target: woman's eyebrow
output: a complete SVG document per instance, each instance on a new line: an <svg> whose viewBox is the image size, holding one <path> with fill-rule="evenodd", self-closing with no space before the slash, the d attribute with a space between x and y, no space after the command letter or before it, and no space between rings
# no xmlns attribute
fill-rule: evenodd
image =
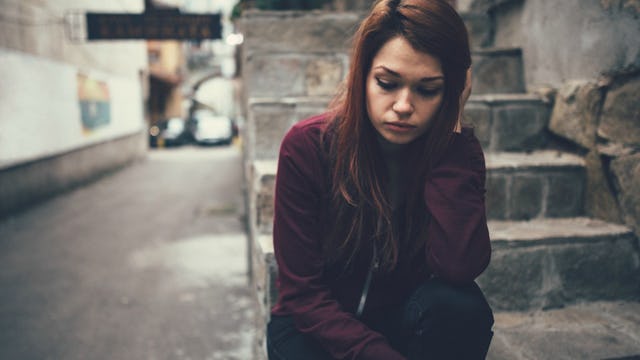
<svg viewBox="0 0 640 360"><path fill-rule="evenodd" d="M402 78L402 77L398 72L394 71L383 65L379 65L374 68L375 69L381 69L393 76L395 77ZM419 81L422 82L432 82L438 80L444 79L444 75L433 75L435 76L430 76L421 78Z"/></svg>

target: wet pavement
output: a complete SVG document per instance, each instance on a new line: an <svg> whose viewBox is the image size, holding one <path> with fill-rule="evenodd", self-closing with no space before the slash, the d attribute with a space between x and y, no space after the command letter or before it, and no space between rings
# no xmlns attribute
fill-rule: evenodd
<svg viewBox="0 0 640 360"><path fill-rule="evenodd" d="M147 159L64 195L59 196L19 214L0 221L0 359L250 359L253 337L253 316L246 272L246 238L243 220L242 177L241 155L237 147L222 147L151 150Z"/></svg>

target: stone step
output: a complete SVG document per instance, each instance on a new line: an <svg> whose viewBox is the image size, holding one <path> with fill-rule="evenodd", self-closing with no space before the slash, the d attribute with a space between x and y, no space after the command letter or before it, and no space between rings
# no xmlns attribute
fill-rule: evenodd
<svg viewBox="0 0 640 360"><path fill-rule="evenodd" d="M542 219L531 221L489 221L493 250L491 263L487 270L477 280L495 310L523 310L556 308L571 304L587 301L612 300L640 300L640 257L637 239L631 230L624 226L582 217L580 218Z"/></svg>
<svg viewBox="0 0 640 360"><path fill-rule="evenodd" d="M272 231L274 206L273 202L274 198L275 179L277 170L277 161L263 160L265 161L255 161L252 168L253 180L254 182L252 192L255 203L255 234L270 234Z"/></svg>
<svg viewBox="0 0 640 360"><path fill-rule="evenodd" d="M495 153L489 152L485 154L487 170L486 193L487 218L492 219L524 220L547 217L551 218L579 216L583 214L584 206L585 176L585 163L583 158L572 154L548 150L542 150L529 153Z"/></svg>
<svg viewBox="0 0 640 360"><path fill-rule="evenodd" d="M284 136L291 126L297 122L308 117L325 112L331 98L326 96L318 96L314 97L256 97L248 100L247 126L245 130L248 158L262 160L277 159L280 144Z"/></svg>
<svg viewBox="0 0 640 360"><path fill-rule="evenodd" d="M583 217L579 218L547 219L524 222L490 221L489 226L493 250L491 264L478 280L493 308L497 310L511 311L554 308L582 301L615 300L640 300L640 266L637 239L628 227ZM257 239L253 253L255 288L260 300L267 305L272 302L277 294L274 284L277 267L273 254L271 234L261 234Z"/></svg>
<svg viewBox="0 0 640 360"><path fill-rule="evenodd" d="M569 217L582 215L584 208L585 166L583 158L571 154L554 151L538 151L530 153L486 153L487 168L486 197L487 215L489 219L510 220L523 220L547 217ZM258 233L270 233L273 219L273 195L277 160L254 161L252 170L254 182L252 191L255 197L255 216Z"/></svg>
<svg viewBox="0 0 640 360"><path fill-rule="evenodd" d="M277 277L277 265L274 256L272 238L270 235L255 236L255 240L250 243L251 279L251 290L255 304L254 309L255 324L254 343L254 360L267 360L266 343L266 330L268 322L270 318L270 310L276 300L277 294L277 290L275 282Z"/></svg>
<svg viewBox="0 0 640 360"><path fill-rule="evenodd" d="M535 94L487 94L483 95L472 95L468 101L464 110L465 120L474 126L476 135L480 141L485 151L528 151L545 147L550 141L550 136L547 128L550 114L550 104L543 96Z"/></svg>
<svg viewBox="0 0 640 360"><path fill-rule="evenodd" d="M472 49L488 47L493 43L493 23L487 14L466 12L460 14L467 28L470 45Z"/></svg>
<svg viewBox="0 0 640 360"><path fill-rule="evenodd" d="M472 126L485 151L528 151L546 147L550 142L550 135L547 127L551 110L549 102L544 96L536 94L493 94L477 95L473 94L465 106L465 120ZM330 97L257 97L249 100L247 127L245 131L248 143L252 144L250 151L251 158L262 160L276 159L280 143L287 130L298 121L312 115L319 114L326 110Z"/></svg>
<svg viewBox="0 0 640 360"><path fill-rule="evenodd" d="M548 127L551 105L545 96L534 94L492 94L476 95L474 90L474 94L469 99L465 107L465 120L475 128L475 133L486 151L528 151L545 147L551 142ZM293 124L309 116L324 112L331 98L325 95L324 97L258 97L249 99L246 135L248 142L252 144L251 154L254 159L276 159L279 145L285 133Z"/></svg>
<svg viewBox="0 0 640 360"><path fill-rule="evenodd" d="M505 93L524 93L526 89L524 77L524 69L522 59L522 52L520 48L488 48L472 50L472 64L473 74L472 83L473 93L478 94Z"/></svg>
<svg viewBox="0 0 640 360"><path fill-rule="evenodd" d="M537 359L571 360L578 359L601 359L636 360L640 359L640 302L593 302L574 305L563 308L544 311L512 312L495 312L494 336L486 359L490 360Z"/></svg>

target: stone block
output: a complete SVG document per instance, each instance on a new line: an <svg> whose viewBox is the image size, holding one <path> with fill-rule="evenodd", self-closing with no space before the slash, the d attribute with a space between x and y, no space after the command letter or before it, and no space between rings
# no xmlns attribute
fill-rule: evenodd
<svg viewBox="0 0 640 360"><path fill-rule="evenodd" d="M465 105L464 114L465 122L474 127L474 133L484 149L488 149L490 144L491 136L491 107L485 104L476 102L469 102Z"/></svg>
<svg viewBox="0 0 640 360"><path fill-rule="evenodd" d="M295 96L301 96L305 94L306 58L296 55L282 55L267 54L263 55L254 55L246 59L245 68L248 75L244 78L247 80L246 93L249 98L254 97L272 97Z"/></svg>
<svg viewBox="0 0 640 360"><path fill-rule="evenodd" d="M347 70L347 63L346 59L335 57L312 58L307 62L305 78L306 96L331 96L335 94L342 79Z"/></svg>
<svg viewBox="0 0 640 360"><path fill-rule="evenodd" d="M540 306L538 296L539 290L542 286L543 280L543 264L547 249L541 248L533 248L531 249L494 249L490 265L478 279L478 283L484 291L488 301L494 310L521 310Z"/></svg>
<svg viewBox="0 0 640 360"><path fill-rule="evenodd" d="M575 216L581 213L583 207L582 196L584 189L584 159L571 154L547 150L528 153L516 152L490 152L486 153L487 169L487 214L490 219L504 219L523 220L552 215L557 216ZM556 206L556 201L562 201L552 213L548 211L549 206Z"/></svg>
<svg viewBox="0 0 640 360"><path fill-rule="evenodd" d="M595 146L598 123L598 118L602 105L602 93L601 89L597 84L585 81L571 81L564 84L557 94L549 125L549 129L554 133L568 139L585 148L592 148Z"/></svg>
<svg viewBox="0 0 640 360"><path fill-rule="evenodd" d="M514 151L530 150L543 147L546 143L547 139L546 130L548 119L548 109L544 104L540 103L506 104L495 107L493 116L491 148L495 150Z"/></svg>
<svg viewBox="0 0 640 360"><path fill-rule="evenodd" d="M573 301L577 299L588 300L640 300L640 260L632 237L616 239L589 244L569 245L554 248L553 255L554 265L560 280L561 285L562 297L558 303L552 303L553 307L562 306L568 299Z"/></svg>
<svg viewBox="0 0 640 360"><path fill-rule="evenodd" d="M640 142L640 77L636 77L635 79L631 79L620 85L616 85L609 90L606 96L602 110L598 131L598 135L610 141L637 146Z"/></svg>
<svg viewBox="0 0 640 360"><path fill-rule="evenodd" d="M584 180L585 182L584 170L579 168L565 169L561 172L557 172L546 176L548 183L547 197L545 203L544 215L548 217L568 217L579 216L584 213Z"/></svg>
<svg viewBox="0 0 640 360"><path fill-rule="evenodd" d="M529 175L514 175L511 180L509 192L508 206L509 212L509 219L525 220L537 217L541 214L542 210L544 180L541 176Z"/></svg>
<svg viewBox="0 0 640 360"><path fill-rule="evenodd" d="M363 16L355 13L334 13L318 11L264 11L252 10L244 12L239 23L245 37L244 48L251 52L262 52L275 53L298 52L334 53L338 52L347 53L350 46L350 40Z"/></svg>
<svg viewBox="0 0 640 360"><path fill-rule="evenodd" d="M275 277L277 274L277 267L274 256L272 239L271 235L263 235L256 237L253 243L254 248L252 254L253 254L254 286L259 302L264 306L261 310L263 316L268 319L270 309L274 299L273 296L277 292L274 285Z"/></svg>
<svg viewBox="0 0 640 360"><path fill-rule="evenodd" d="M253 153L254 159L277 159L280 144L285 134L296 120L294 119L295 109L295 104L277 103L271 104L255 104L250 107L250 121L252 124L250 132L251 132L249 139L253 140Z"/></svg>
<svg viewBox="0 0 640 360"><path fill-rule="evenodd" d="M640 258L634 234L626 227L586 218L564 218L560 219L538 219L530 221L493 221L489 223L493 252L491 264L478 281L495 310L526 310L561 307L576 302L619 299L636 300L640 298Z"/></svg>
<svg viewBox="0 0 640 360"><path fill-rule="evenodd" d="M471 48L479 48L489 46L492 42L493 29L491 20L488 15L479 13L461 13L461 15L469 33L470 43Z"/></svg>
<svg viewBox="0 0 640 360"><path fill-rule="evenodd" d="M515 1L516 0L472 0L468 6L471 11L478 12L482 13L487 12L497 7L506 5Z"/></svg>
<svg viewBox="0 0 640 360"><path fill-rule="evenodd" d="M585 156L586 170L585 213L594 217L612 222L619 223L623 222L618 203L609 182L608 178L603 167L603 160L597 150L592 150Z"/></svg>
<svg viewBox="0 0 640 360"><path fill-rule="evenodd" d="M522 93L526 91L524 79L521 49L492 49L472 52L473 72L472 86L474 94L505 93Z"/></svg>
<svg viewBox="0 0 640 360"><path fill-rule="evenodd" d="M507 219L507 213L507 178L499 174L489 173L486 178L486 198L485 203L487 214L487 218L492 219Z"/></svg>
<svg viewBox="0 0 640 360"><path fill-rule="evenodd" d="M295 116L296 122L306 119L312 116L320 114L326 112L329 100L328 99L324 100L320 99L317 101L306 103L298 103L295 109Z"/></svg>
<svg viewBox="0 0 640 360"><path fill-rule="evenodd" d="M259 189L256 194L256 221L257 229L260 234L268 234L272 232L274 209L274 203L275 172L271 174L264 174L260 176L259 183Z"/></svg>
<svg viewBox="0 0 640 360"><path fill-rule="evenodd" d="M266 339L266 328L270 318L270 310L275 300L274 294L277 295L275 288L275 279L277 275L277 270L270 236L260 236L252 241L252 288L255 304L255 318L254 349L254 359L266 359L265 343Z"/></svg>
<svg viewBox="0 0 640 360"><path fill-rule="evenodd" d="M618 192L617 197L621 208L625 223L632 228L640 238L640 154L634 155L626 156L615 159L611 164L611 168L615 178Z"/></svg>
<svg viewBox="0 0 640 360"><path fill-rule="evenodd" d="M634 334L640 334L640 322L634 314L640 314L640 304L633 302L612 301L607 302L584 303L567 306L561 309L552 309L544 311L524 312L494 312L495 319L494 334L487 359L492 360L527 359L604 359L633 360L639 358L629 354L640 354L640 342Z"/></svg>

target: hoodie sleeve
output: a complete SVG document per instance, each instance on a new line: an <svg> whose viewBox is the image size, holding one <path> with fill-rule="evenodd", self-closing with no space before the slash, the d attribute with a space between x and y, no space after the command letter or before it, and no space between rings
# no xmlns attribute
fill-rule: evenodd
<svg viewBox="0 0 640 360"><path fill-rule="evenodd" d="M490 261L491 249L485 210L485 183L486 171L484 157L480 144L471 129L465 128L462 133L455 136L444 156L431 172L425 184L424 199L431 218L428 228L426 254L428 266L434 275L452 283L463 284L472 281L485 270Z"/></svg>
<svg viewBox="0 0 640 360"><path fill-rule="evenodd" d="M314 139L299 126L294 126L284 138L280 151L276 181L274 224L273 233L275 255L278 266L279 311L292 315L298 330L309 335L315 339L336 359L399 360L405 358L391 348L385 337L369 328L350 313L345 311L332 296L330 289L323 276L324 265L321 241L323 230L319 221L324 188L321 184L326 174L321 162L319 144L314 143Z"/></svg>

